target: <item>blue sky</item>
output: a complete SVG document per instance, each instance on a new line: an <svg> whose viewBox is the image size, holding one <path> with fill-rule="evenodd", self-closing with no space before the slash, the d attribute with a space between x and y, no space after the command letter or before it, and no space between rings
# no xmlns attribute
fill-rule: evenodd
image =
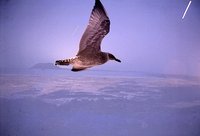
<svg viewBox="0 0 200 136"><path fill-rule="evenodd" d="M101 0L111 20L111 31L104 39L102 43L102 51L113 53L117 58L121 59L121 64L111 61L104 65L98 67L95 69L113 69L123 71L140 71L175 74L200 75L200 26L200 2L197 0L193 0L189 10L184 20L181 19L189 0L105 0ZM80 39L88 23L89 16L94 5L94 0L20 0L2 0L0 6L1 15L0 26L1 31L0 36L0 61L1 67L29 67L37 63L46 62L53 62L58 59L63 59L75 56L77 52Z"/></svg>

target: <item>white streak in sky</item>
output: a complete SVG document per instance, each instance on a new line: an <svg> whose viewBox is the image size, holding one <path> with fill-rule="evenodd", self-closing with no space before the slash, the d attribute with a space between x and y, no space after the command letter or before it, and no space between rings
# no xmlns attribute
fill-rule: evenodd
<svg viewBox="0 0 200 136"><path fill-rule="evenodd" d="M191 1L189 1L188 5L182 17L183 20L189 8L191 3L193 2Z"/></svg>

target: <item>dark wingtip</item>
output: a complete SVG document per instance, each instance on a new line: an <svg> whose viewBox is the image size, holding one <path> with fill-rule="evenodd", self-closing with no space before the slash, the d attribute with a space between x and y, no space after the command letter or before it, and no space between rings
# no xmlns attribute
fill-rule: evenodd
<svg viewBox="0 0 200 136"><path fill-rule="evenodd" d="M71 71L76 72L80 71L76 69L71 69Z"/></svg>
<svg viewBox="0 0 200 136"><path fill-rule="evenodd" d="M96 3L100 2L100 0L95 0L95 4Z"/></svg>
<svg viewBox="0 0 200 136"><path fill-rule="evenodd" d="M86 69L84 68L72 68L71 71L76 72L81 71Z"/></svg>
<svg viewBox="0 0 200 136"><path fill-rule="evenodd" d="M100 0L95 0L95 7L103 8L103 6Z"/></svg>

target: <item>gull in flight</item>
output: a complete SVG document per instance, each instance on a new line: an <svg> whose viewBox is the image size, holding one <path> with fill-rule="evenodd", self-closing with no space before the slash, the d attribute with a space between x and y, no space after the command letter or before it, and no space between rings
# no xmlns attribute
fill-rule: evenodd
<svg viewBox="0 0 200 136"><path fill-rule="evenodd" d="M109 60L114 60L118 62L122 62L120 60L116 58L113 54L106 52L102 52L101 49L101 43L104 37L109 33L110 29L110 21L105 9L100 1L101 0L95 0L95 4L91 14L90 16L89 23L80 41L79 46L79 50L76 56L73 58L61 60L57 60L54 65L72 65L72 71L79 71L84 70L88 68L106 63Z"/></svg>

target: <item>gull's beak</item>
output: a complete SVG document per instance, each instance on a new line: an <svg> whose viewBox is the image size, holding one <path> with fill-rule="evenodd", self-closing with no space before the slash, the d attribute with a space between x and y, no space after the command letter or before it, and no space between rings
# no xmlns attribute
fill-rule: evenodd
<svg viewBox="0 0 200 136"><path fill-rule="evenodd" d="M115 58L115 61L120 62L121 64L121 60Z"/></svg>

